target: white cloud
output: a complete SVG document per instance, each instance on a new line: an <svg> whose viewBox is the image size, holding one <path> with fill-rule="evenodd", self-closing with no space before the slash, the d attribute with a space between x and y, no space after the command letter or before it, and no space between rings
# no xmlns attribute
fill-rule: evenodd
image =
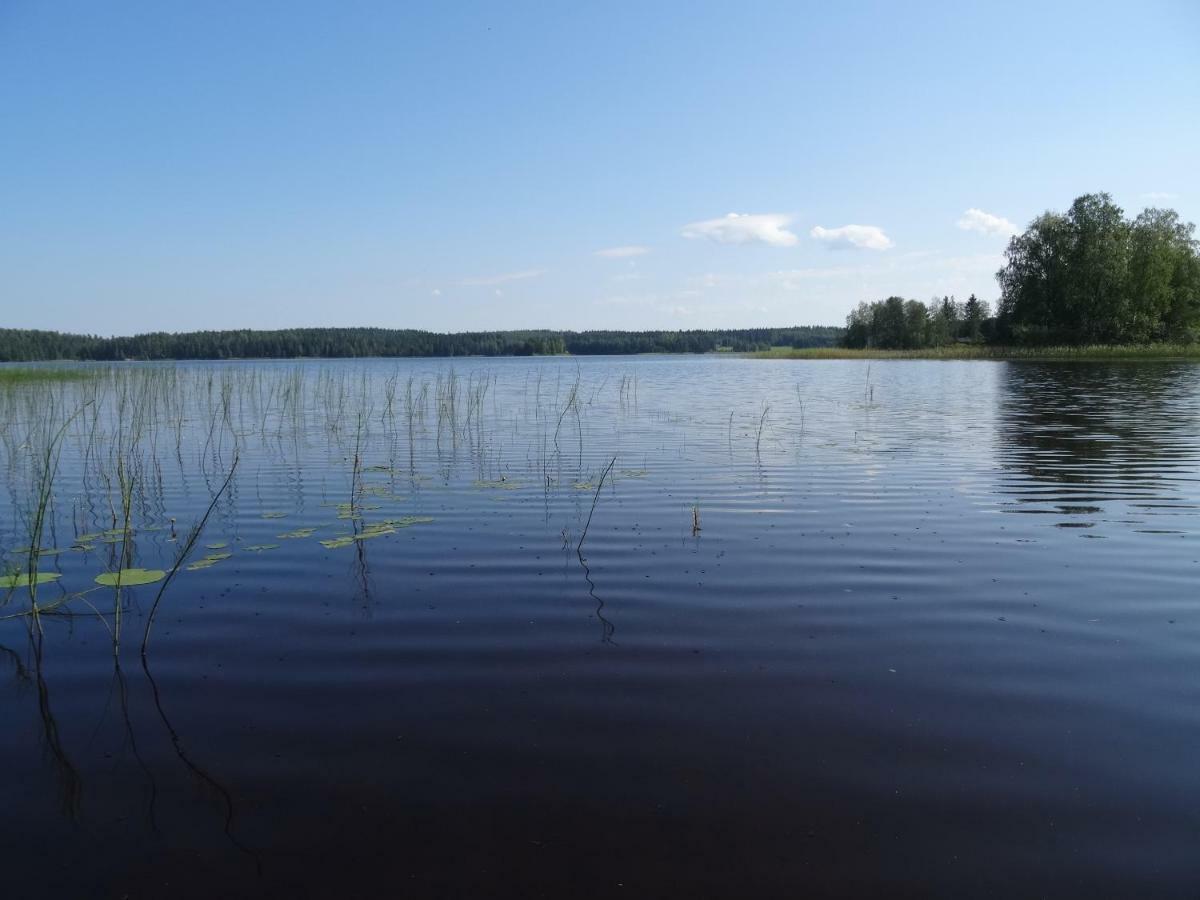
<svg viewBox="0 0 1200 900"><path fill-rule="evenodd" d="M437 297L441 296L442 291L438 288L434 288L431 292L431 296Z"/></svg>
<svg viewBox="0 0 1200 900"><path fill-rule="evenodd" d="M885 250L893 246L891 239L878 226L849 224L841 227L829 229L817 225L809 232L812 238L826 242L832 249L857 248L877 250Z"/></svg>
<svg viewBox="0 0 1200 900"><path fill-rule="evenodd" d="M969 208L957 222L959 228L966 231L972 231L988 235L995 235L1010 236L1018 234L1020 230L1014 223L1003 217L988 213L977 208Z"/></svg>
<svg viewBox="0 0 1200 900"><path fill-rule="evenodd" d="M724 217L691 223L682 229L681 236L691 239L709 239L718 243L733 244L761 243L781 247L794 246L800 239L785 227L792 221L790 216L779 214L746 214L730 213Z"/></svg>
<svg viewBox="0 0 1200 900"><path fill-rule="evenodd" d="M1153 202L1168 201L1174 200L1176 196L1173 192L1152 191L1141 194L1141 199L1147 201Z"/></svg>
<svg viewBox="0 0 1200 900"><path fill-rule="evenodd" d="M538 278L546 273L546 269L533 269L487 276L466 278L459 283L465 286L492 286L517 281Z"/></svg>
<svg viewBox="0 0 1200 900"><path fill-rule="evenodd" d="M650 252L649 247L634 245L624 246L613 247L595 251L594 255L607 258L626 258L644 255Z"/></svg>

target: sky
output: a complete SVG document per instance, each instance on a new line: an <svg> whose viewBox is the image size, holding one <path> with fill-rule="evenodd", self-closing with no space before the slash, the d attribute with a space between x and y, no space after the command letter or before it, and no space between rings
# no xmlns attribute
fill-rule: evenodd
<svg viewBox="0 0 1200 900"><path fill-rule="evenodd" d="M167 330L366 325L453 331L517 328L724 328L842 323L854 304L895 294L922 300L947 294L993 301L1007 237L1047 209L1064 209L1079 194L1105 190L1130 213L1161 205L1200 220L1200 2L810 3L379 3L0 0L0 326L108 334Z"/></svg>

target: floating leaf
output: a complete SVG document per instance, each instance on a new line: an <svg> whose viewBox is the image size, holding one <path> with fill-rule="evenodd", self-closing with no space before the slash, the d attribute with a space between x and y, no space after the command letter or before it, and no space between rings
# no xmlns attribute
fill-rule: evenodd
<svg viewBox="0 0 1200 900"><path fill-rule="evenodd" d="M288 539L307 538L312 536L316 529L315 527L304 527L277 535L277 538L284 539Z"/></svg>
<svg viewBox="0 0 1200 900"><path fill-rule="evenodd" d="M28 572L0 576L0 588L10 589L18 587L27 587L31 584ZM55 581L61 577L61 573L47 572L37 572L34 581L36 585Z"/></svg>
<svg viewBox="0 0 1200 900"><path fill-rule="evenodd" d="M262 544L260 545L252 545L244 547L244 550L252 552L260 552L277 549L281 546L278 544Z"/></svg>
<svg viewBox="0 0 1200 900"><path fill-rule="evenodd" d="M286 517L288 515L286 512L276 511L269 511L261 514L260 518L267 519L278 519Z"/></svg>
<svg viewBox="0 0 1200 900"><path fill-rule="evenodd" d="M366 524L360 532L321 541L322 545L329 549L337 549L349 546L354 542L392 534L398 529L433 520L429 517L407 516L400 519L382 521L382 522Z"/></svg>
<svg viewBox="0 0 1200 900"><path fill-rule="evenodd" d="M228 543L223 541L211 543L206 545L206 548L210 550L220 550L228 548Z"/></svg>
<svg viewBox="0 0 1200 900"><path fill-rule="evenodd" d="M231 558L232 553L213 553L209 554L203 558L192 563L187 566L187 570L192 571L196 571L209 568L224 560Z"/></svg>
<svg viewBox="0 0 1200 900"><path fill-rule="evenodd" d="M380 524L387 527L396 528L405 528L413 525L430 523L434 521L433 517L425 516L405 516L398 519L387 520Z"/></svg>
<svg viewBox="0 0 1200 900"><path fill-rule="evenodd" d="M150 584L162 580L166 575L164 570L137 568L126 568L115 572L103 573L95 578L96 583L104 586L115 587L129 587Z"/></svg>
<svg viewBox="0 0 1200 900"><path fill-rule="evenodd" d="M618 473L625 477L635 478L644 477L649 474L649 470L645 469L622 469Z"/></svg>
<svg viewBox="0 0 1200 900"><path fill-rule="evenodd" d="M338 511L337 518L354 520L361 518L362 511L372 510L377 510L381 507L375 504L338 503L333 505Z"/></svg>

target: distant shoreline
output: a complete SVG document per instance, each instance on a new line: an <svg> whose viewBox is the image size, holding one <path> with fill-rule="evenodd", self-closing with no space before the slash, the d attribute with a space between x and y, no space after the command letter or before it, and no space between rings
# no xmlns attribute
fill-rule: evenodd
<svg viewBox="0 0 1200 900"><path fill-rule="evenodd" d="M1096 345L1036 347L977 344L953 345L909 350L855 349L835 347L779 348L747 354L750 358L797 360L982 360L1073 361L1150 360L1200 360L1200 344L1175 344L1162 343L1145 345Z"/></svg>

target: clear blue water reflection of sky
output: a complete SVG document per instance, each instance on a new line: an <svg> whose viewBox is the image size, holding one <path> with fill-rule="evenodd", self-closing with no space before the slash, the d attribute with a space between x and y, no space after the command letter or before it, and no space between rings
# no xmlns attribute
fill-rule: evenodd
<svg viewBox="0 0 1200 900"><path fill-rule="evenodd" d="M841 322L851 304L895 293L922 299L947 293L995 298L994 274L1011 228L1086 191L1107 190L1128 210L1163 204L1200 218L1200 5L1192 2L929 4L673 3L515 4L64 2L0 1L0 325L115 333L146 330L336 324L439 329L723 327Z"/></svg>

